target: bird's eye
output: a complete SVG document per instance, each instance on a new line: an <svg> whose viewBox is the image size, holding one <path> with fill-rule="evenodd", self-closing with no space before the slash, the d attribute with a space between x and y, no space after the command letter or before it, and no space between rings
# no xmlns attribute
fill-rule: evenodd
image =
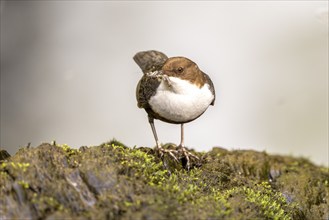
<svg viewBox="0 0 329 220"><path fill-rule="evenodd" d="M184 70L184 68L182 67L180 67L176 70L180 73L182 73Z"/></svg>

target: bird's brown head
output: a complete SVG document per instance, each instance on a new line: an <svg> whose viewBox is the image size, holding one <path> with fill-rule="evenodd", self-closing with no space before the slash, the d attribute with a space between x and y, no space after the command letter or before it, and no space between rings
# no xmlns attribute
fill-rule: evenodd
<svg viewBox="0 0 329 220"><path fill-rule="evenodd" d="M164 64L162 68L163 74L165 75L179 78L183 80L187 80L199 87L201 88L204 84L206 80L200 69L198 68L197 64L190 60L190 59L183 57L172 57L167 60Z"/></svg>

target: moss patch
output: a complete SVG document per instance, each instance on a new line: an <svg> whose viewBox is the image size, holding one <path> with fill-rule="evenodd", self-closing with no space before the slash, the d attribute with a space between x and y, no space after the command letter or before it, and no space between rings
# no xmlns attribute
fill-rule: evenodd
<svg viewBox="0 0 329 220"><path fill-rule="evenodd" d="M228 151L221 148L213 148L210 152L204 153L194 152L201 158L201 162L194 165L190 172L183 169L182 165L174 162L168 158L164 158L166 167L151 148L129 148L117 141L112 141L98 146L73 149L67 145L49 144L43 144L35 148L22 148L13 156L2 161L0 165L0 184L1 188L0 211L4 219L21 218L60 219L64 218L115 219L128 219L132 216L136 219L326 219L329 215L328 209L329 197L329 175L328 168L315 166L306 159L269 155L264 152L248 151L244 150Z"/></svg>

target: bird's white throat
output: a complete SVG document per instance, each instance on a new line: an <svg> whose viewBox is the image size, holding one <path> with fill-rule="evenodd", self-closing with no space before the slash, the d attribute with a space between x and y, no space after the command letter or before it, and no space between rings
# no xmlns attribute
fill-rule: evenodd
<svg viewBox="0 0 329 220"><path fill-rule="evenodd" d="M209 84L204 84L204 86L200 88L197 86L186 80L184 80L174 77L169 77L170 82L170 86L163 80L160 84L155 95L149 99L149 103L153 111L160 115L162 117L169 120L180 123L190 121L196 118L202 114L206 110L213 100L214 96L209 88Z"/></svg>

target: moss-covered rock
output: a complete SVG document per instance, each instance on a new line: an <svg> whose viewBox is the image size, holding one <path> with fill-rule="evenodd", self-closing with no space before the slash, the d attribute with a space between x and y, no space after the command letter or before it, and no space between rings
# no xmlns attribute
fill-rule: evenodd
<svg viewBox="0 0 329 220"><path fill-rule="evenodd" d="M28 147L20 149L13 157L7 156L0 163L0 216L4 219L69 219L255 219L328 219L329 215L328 207L329 201L329 173L328 168L315 166L306 159L271 155L264 152L241 150L230 151L220 148L213 148L210 152L204 153L194 152L201 158L200 162L192 164L192 168L188 171L181 165L165 157L165 165L151 148L129 148L116 141L112 141L98 146L73 149L66 145L48 144L43 144L35 148Z"/></svg>

